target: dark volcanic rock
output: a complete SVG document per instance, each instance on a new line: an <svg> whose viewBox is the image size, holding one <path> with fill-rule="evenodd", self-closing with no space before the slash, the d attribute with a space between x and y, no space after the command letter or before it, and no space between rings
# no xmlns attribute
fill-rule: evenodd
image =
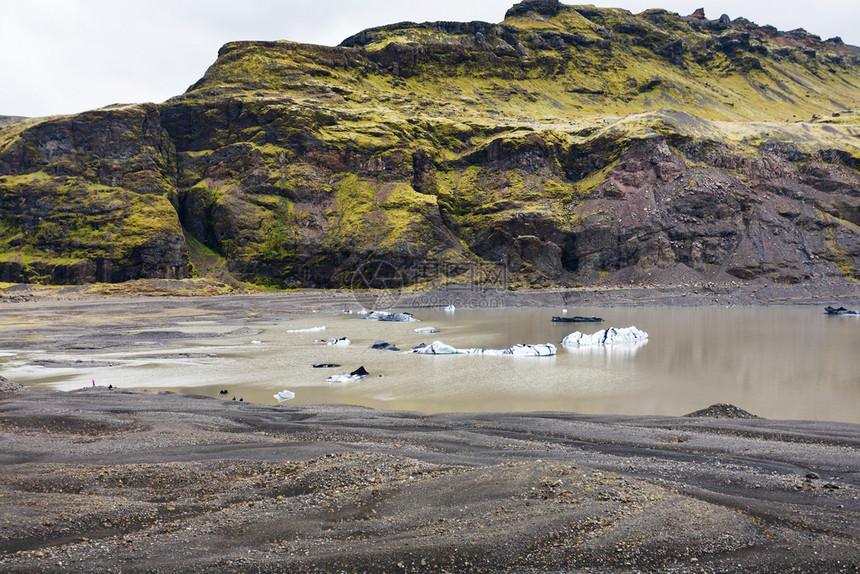
<svg viewBox="0 0 860 574"><path fill-rule="evenodd" d="M683 416L690 418L704 417L709 418L742 419L755 419L759 417L730 404L716 404L707 408Z"/></svg>
<svg viewBox="0 0 860 574"><path fill-rule="evenodd" d="M704 8L698 8L691 15L687 16L692 19L701 20L706 20L705 12Z"/></svg>

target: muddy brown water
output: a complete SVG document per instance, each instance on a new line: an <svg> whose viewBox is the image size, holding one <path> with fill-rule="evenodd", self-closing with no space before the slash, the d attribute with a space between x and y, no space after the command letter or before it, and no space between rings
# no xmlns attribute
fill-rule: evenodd
<svg viewBox="0 0 860 574"><path fill-rule="evenodd" d="M731 403L766 418L829 420L860 423L860 317L827 317L820 306L725 307L569 308L567 315L599 315L606 320L599 324L552 323L550 318L563 310L547 308L416 310L420 323L390 323L360 320L354 315L313 315L282 322L248 323L260 334L228 339L139 341L134 347L110 352L47 354L30 351L0 351L0 365L5 376L31 388L71 390L92 384L152 388L195 393L231 399L276 404L273 394L287 388L297 396L284 404L340 403L429 413L487 411L561 411L589 413L680 415L717 403ZM377 339L396 344L402 350L439 340L457 347L506 348L518 343L553 343L559 347L556 357L424 356L369 349ZM561 347L562 337L576 330L591 333L604 328L635 326L650 333L647 344L576 350ZM356 383L328 384L325 377L365 366L371 376ZM186 333L209 332L221 326L205 322L183 322L173 327ZM54 361L95 361L94 366L78 364L76 368L33 366L33 361L48 358ZM316 340L343 337L351 339L349 347L329 346ZM430 326L440 329L436 335L415 334L413 329ZM325 332L294 333L288 331L325 326ZM314 369L313 363L336 363L342 368Z"/></svg>

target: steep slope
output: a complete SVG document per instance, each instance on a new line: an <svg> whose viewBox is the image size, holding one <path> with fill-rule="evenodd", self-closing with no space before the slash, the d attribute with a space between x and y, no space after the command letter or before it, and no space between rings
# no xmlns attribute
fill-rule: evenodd
<svg viewBox="0 0 860 574"><path fill-rule="evenodd" d="M343 286L368 260L388 261L407 282L455 280L547 285L627 281L669 283L694 281L851 282L860 275L860 119L860 50L835 39L824 41L801 30L785 33L740 19L684 17L657 9L635 15L623 10L563 5L551 0L527 0L510 9L504 22L400 24L364 31L334 48L282 42L239 42L226 45L204 77L184 94L160 105L99 111L83 116L0 126L0 241L6 278L35 255L59 269L61 258L78 257L96 269L110 261L112 274L89 273L86 280L143 276L184 276L189 272L181 228L225 257L230 270L242 279L277 285ZM88 235L78 246L36 239L46 224L68 235L77 212L57 198L70 176L79 189L100 185L159 211L145 221L153 226L136 232L138 250L114 251ZM121 154L80 143L66 145L61 125L96 125L108 117L116 139L138 146ZM126 229L138 210L126 199L112 224ZM146 110L151 128L124 128L130 110ZM34 194L45 208L37 216L24 208ZM64 281L63 272L41 273L41 280ZM159 265L143 264L142 254L158 254ZM74 171L62 170L70 153L78 163ZM105 178L97 166L111 165L115 178Z"/></svg>
<svg viewBox="0 0 860 574"><path fill-rule="evenodd" d="M175 153L172 143L161 126L158 108L151 105L116 106L75 116L16 121L0 128L0 281L57 283L114 282L144 277L187 277L189 268L184 238L173 204L177 202Z"/></svg>

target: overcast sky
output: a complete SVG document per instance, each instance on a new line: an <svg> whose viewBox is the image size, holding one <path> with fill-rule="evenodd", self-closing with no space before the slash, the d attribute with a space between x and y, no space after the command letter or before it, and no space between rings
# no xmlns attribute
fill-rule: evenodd
<svg viewBox="0 0 860 574"><path fill-rule="evenodd" d="M432 2L405 0L0 0L0 115L36 116L75 113L115 103L160 102L182 93L199 78L216 58L220 45L233 40L289 40L333 46L365 28L403 21L472 20L499 22L515 0L436 0ZM801 27L825 39L839 35L848 43L860 46L860 1L856 0L617 0L605 2L595 0L593 5L622 7L637 12L656 6L686 15L703 6L709 18L718 18L722 13L787 30Z"/></svg>

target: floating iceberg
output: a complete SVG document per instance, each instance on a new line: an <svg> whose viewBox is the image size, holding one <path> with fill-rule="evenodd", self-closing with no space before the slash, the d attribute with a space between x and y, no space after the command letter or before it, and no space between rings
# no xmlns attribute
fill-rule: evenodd
<svg viewBox="0 0 860 574"><path fill-rule="evenodd" d="M374 320L386 322L420 322L412 314L407 312L401 313L397 313L382 311L373 311L360 318L367 320Z"/></svg>
<svg viewBox="0 0 860 574"><path fill-rule="evenodd" d="M280 401L283 401L293 399L296 394L286 389L282 391L275 394L274 398Z"/></svg>
<svg viewBox="0 0 860 574"><path fill-rule="evenodd" d="M422 328L418 328L414 330L414 333L419 334L433 334L441 332L436 328L434 327L424 327Z"/></svg>
<svg viewBox="0 0 860 574"><path fill-rule="evenodd" d="M351 342L347 337L343 337L338 339L334 338L327 339L323 340L318 340L317 343L325 343L331 346L347 346L351 344Z"/></svg>
<svg viewBox="0 0 860 574"><path fill-rule="evenodd" d="M851 316L860 316L860 310L854 309L847 309L843 307L835 308L828 306L824 309L828 315Z"/></svg>
<svg viewBox="0 0 860 574"><path fill-rule="evenodd" d="M399 351L400 350L395 344L384 342L386 341L378 340L371 346L372 349L379 350Z"/></svg>
<svg viewBox="0 0 860 574"><path fill-rule="evenodd" d="M462 349L451 346L440 341L436 341L429 345L420 345L408 352L415 354L440 355L463 354L469 354L493 356L522 356L520 357L552 356L556 355L556 346L550 343L545 344L529 345L519 344L507 349L491 349L469 348Z"/></svg>
<svg viewBox="0 0 860 574"><path fill-rule="evenodd" d="M327 380L328 383L346 383L355 382L360 380L366 378L369 374L363 366L350 373L343 373L328 377Z"/></svg>
<svg viewBox="0 0 860 574"><path fill-rule="evenodd" d="M429 345L422 344L410 350L409 353L416 354L464 354L466 350L461 350L441 342L442 341L436 341Z"/></svg>
<svg viewBox="0 0 860 574"><path fill-rule="evenodd" d="M624 328L611 328L588 335L578 331L570 334L562 340L562 345L566 346L575 347L602 345L608 345L628 343L639 343L648 339L648 334L634 326Z"/></svg>
<svg viewBox="0 0 860 574"><path fill-rule="evenodd" d="M320 327L316 327L301 329L296 329L288 330L287 333L306 333L321 332L326 330L325 325Z"/></svg>

